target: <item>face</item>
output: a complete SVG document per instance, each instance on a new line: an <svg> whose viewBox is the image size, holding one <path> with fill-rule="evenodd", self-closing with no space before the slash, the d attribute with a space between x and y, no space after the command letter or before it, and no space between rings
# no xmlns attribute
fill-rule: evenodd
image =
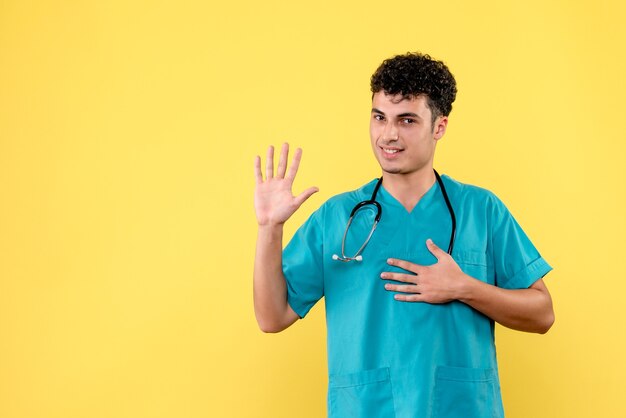
<svg viewBox="0 0 626 418"><path fill-rule="evenodd" d="M409 175L424 169L432 170L435 147L437 142L445 132L448 118L444 116L437 117L433 123L431 118L432 114L425 96L421 96L411 99L403 99L401 95L391 96L381 91L373 95L370 125L370 134L373 151L384 173L403 175Z"/></svg>

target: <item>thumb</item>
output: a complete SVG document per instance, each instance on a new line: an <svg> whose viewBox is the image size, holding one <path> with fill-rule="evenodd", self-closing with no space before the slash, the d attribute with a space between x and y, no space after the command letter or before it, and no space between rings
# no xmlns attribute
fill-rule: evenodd
<svg viewBox="0 0 626 418"><path fill-rule="evenodd" d="M440 249L430 238L426 240L426 245L429 251L439 260L448 253L445 252L441 249Z"/></svg>
<svg viewBox="0 0 626 418"><path fill-rule="evenodd" d="M319 191L320 190L316 187L312 187L307 189L297 196L295 198L296 203L298 207L304 203L310 196Z"/></svg>

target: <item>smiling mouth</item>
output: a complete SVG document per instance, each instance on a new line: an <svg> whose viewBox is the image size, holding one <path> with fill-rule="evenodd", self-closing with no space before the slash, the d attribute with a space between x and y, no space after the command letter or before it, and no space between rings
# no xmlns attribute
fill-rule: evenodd
<svg viewBox="0 0 626 418"><path fill-rule="evenodd" d="M403 150L400 150L402 149L381 147L382 150L384 154L389 155L393 155L397 154Z"/></svg>

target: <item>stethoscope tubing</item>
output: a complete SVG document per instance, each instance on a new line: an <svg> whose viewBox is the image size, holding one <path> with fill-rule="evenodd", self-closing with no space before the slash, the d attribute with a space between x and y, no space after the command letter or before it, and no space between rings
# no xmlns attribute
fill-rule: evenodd
<svg viewBox="0 0 626 418"><path fill-rule="evenodd" d="M452 227L450 240L448 250L448 254L452 255L454 245L456 230L456 218L455 213L450 202L446 189L440 176L438 172L433 169L435 174L444 198L446 204L448 208L452 223Z"/></svg>
<svg viewBox="0 0 626 418"><path fill-rule="evenodd" d="M369 242L382 216L382 206L375 200L382 183L384 177L380 177L369 200L359 202L352 210L343 235L341 247L341 256L333 254L332 259L344 262L355 261L362 261L361 253ZM348 231L352 223L354 217L358 210L367 205L374 205L376 208L376 214L372 228L365 241L357 251L354 256L348 258L345 254L345 243ZM456 236L456 217L448 195L442 179L437 171L433 169L437 181L441 190L452 221L452 228L449 246L447 251L451 256Z"/></svg>

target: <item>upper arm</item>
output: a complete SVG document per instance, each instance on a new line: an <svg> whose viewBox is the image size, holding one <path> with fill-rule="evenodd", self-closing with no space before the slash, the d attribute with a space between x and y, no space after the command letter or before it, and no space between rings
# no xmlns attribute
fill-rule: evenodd
<svg viewBox="0 0 626 418"><path fill-rule="evenodd" d="M299 315L293 310L289 304L287 304L287 307L284 320L285 320L285 328L282 329L284 329L290 326L294 323L299 319L300 319Z"/></svg>
<svg viewBox="0 0 626 418"><path fill-rule="evenodd" d="M277 333L282 331L286 329L292 325L300 318L291 307L289 304L287 304L285 310L280 318L279 322L276 322L271 325L266 326L261 328L263 332L272 333Z"/></svg>
<svg viewBox="0 0 626 418"><path fill-rule="evenodd" d="M545 294L549 295L549 293L548 289L543 280L544 279L540 279L536 281L530 286L530 288L538 290Z"/></svg>
<svg viewBox="0 0 626 418"><path fill-rule="evenodd" d="M544 279L539 279L529 287L542 293L543 298L542 309L544 313L542 316L545 326L541 333L547 332L551 327L555 321L555 317L552 300L550 293L548 289L543 280Z"/></svg>
<svg viewBox="0 0 626 418"><path fill-rule="evenodd" d="M536 290L542 293L551 306L552 305L552 301L550 293L543 279L539 279L528 288Z"/></svg>

